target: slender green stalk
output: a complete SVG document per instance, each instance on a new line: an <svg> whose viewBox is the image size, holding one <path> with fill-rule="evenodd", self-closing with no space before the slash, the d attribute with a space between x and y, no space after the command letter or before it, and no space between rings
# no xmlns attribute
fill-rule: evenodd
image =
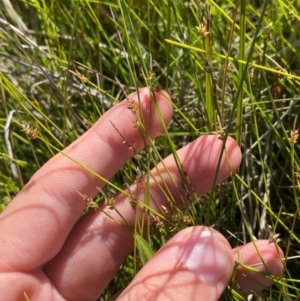
<svg viewBox="0 0 300 301"><path fill-rule="evenodd" d="M244 71L246 66L239 64L238 69L238 80L239 86L239 90L237 94L237 106L236 136L237 142L240 146L242 137L242 126L243 104L243 90L245 75ZM239 33L239 55L238 57L240 61L246 61L245 37L246 31L246 0L236 1L236 7L239 3L239 16L240 20L239 25L240 28Z"/></svg>

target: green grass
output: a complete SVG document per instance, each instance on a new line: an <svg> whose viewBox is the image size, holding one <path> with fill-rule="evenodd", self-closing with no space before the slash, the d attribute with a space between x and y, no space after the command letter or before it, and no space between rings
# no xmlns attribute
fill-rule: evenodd
<svg viewBox="0 0 300 301"><path fill-rule="evenodd" d="M146 84L151 89L162 87L171 94L175 110L173 121L165 133L125 166L111 181L103 193L108 195L135 180L139 170L146 173L162 158L201 135L211 133L224 137L233 136L240 144L244 155L242 164L237 174L187 208L164 218L160 231L151 226L146 232L154 231L155 235L144 240L138 235L142 230L137 226L137 249L121 268L118 274L103 295L104 299L128 284L145 260L176 232L191 224L211 224L226 236L233 246L250 241L253 235L258 238L268 238L267 225L271 225L274 233L281 233L280 245L288 258L299 255L300 243L299 199L300 185L299 148L297 137L300 93L299 57L300 37L299 1L242 1L237 5L231 1L209 1L207 7L200 1L156 0L150 1L96 1L21 1L11 0L15 15L6 7L0 13L0 93L1 97L0 134L0 207L1 211L26 183L35 171L56 153L78 137L107 110L131 92ZM277 284L257 295L255 300L300 300L299 278L300 264L299 258L291 258L287 262L283 278L275 280ZM240 299L235 293L228 289L221 297L225 300ZM4 128L9 130L9 136L4 137ZM102 202L104 198L100 194L96 202Z"/></svg>

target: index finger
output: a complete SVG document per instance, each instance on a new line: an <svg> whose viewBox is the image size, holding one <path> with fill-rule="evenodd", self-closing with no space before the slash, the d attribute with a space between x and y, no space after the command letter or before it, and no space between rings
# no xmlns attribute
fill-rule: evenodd
<svg viewBox="0 0 300 301"><path fill-rule="evenodd" d="M103 187L105 183L91 173L63 155L58 154L44 165L32 178L25 187L15 198L0 216L1 232L0 257L7 259L0 263L0 271L12 271L18 269L31 270L41 266L52 258L58 253L70 231L80 216L86 204L77 191L92 198L98 193L96 187ZM104 114L91 129L64 150L67 155L103 178L109 180L134 154L127 145L123 143L124 139L129 143L134 143L134 149L139 152L144 146L144 141L137 127L133 125L134 119L133 112L127 108L129 102L125 100L114 107ZM163 130L162 121L155 109L154 103L147 88L143 88L136 93L131 94L128 98L136 109L137 114L141 113L145 129L149 136L153 139ZM172 118L172 108L167 93L163 91L154 93L163 118L163 122L167 124Z"/></svg>

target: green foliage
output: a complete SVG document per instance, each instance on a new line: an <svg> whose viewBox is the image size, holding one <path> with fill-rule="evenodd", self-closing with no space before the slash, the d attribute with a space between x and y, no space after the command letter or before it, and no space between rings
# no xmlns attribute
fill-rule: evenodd
<svg viewBox="0 0 300 301"><path fill-rule="evenodd" d="M150 246L144 238L139 235L137 235L135 236L137 243L137 247L139 251L139 256L142 264L144 265L150 260L153 255L153 252Z"/></svg>
<svg viewBox="0 0 300 301"><path fill-rule="evenodd" d="M151 255L155 251L176 232L189 225L206 223L213 226L224 234L233 246L249 241L254 237L268 238L267 225L272 225L272 232L281 234L280 245L288 258L299 254L300 240L299 203L300 181L298 129L299 102L300 24L299 5L297 1L242 1L237 5L231 1L209 1L207 7L200 1L155 0L151 1L116 0L68 1L11 0L14 11L5 6L0 15L0 90L2 111L0 109L0 166L0 212L40 166L87 130L102 114L132 91L146 85L153 89L161 87L170 93L175 110L174 118L166 133L133 160L129 161L122 171L113 178L104 192L108 194L134 181L140 172L148 174L151 168L164 157L203 134L212 133L222 138L232 135L240 143L243 153L243 163L237 174L185 209L160 215L154 211L156 224L144 229L137 229L137 233L147 232L150 242L137 235L139 254L128 259L115 279L119 288L124 287ZM299 281L300 259L289 259L286 264L284 277L276 281L276 285L256 296L256 300L281 300L300 299ZM224 300L239 300L238 294L229 289L223 295ZM105 298L116 291L110 286L104 294ZM145 216L152 210L145 205ZM131 263L140 259L142 264Z"/></svg>

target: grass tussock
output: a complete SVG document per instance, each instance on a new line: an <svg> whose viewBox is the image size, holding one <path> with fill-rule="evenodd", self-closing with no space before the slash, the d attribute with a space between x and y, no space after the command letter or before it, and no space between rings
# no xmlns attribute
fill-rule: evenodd
<svg viewBox="0 0 300 301"><path fill-rule="evenodd" d="M88 211L104 201L114 210L112 195L117 191L122 191L142 174L150 175L149 171L168 154L173 153L176 159L176 150L201 135L212 133L224 140L229 134L237 140L243 150L243 161L238 173L183 210L176 209L159 214L129 195L132 206L144 206L145 218L151 217L153 223L145 230L142 225L136 225L136 251L127 260L102 297L105 299L126 286L151 255L175 233L190 225L203 224L211 225L223 233L234 247L257 238L276 238L280 232L280 244L287 258L283 278L274 279L275 285L256 296L252 300L300 300L299 277L300 266L299 253L300 246L299 197L300 193L299 124L300 76L299 72L300 22L299 8L296 1L242 1L237 5L231 1L209 1L207 6L201 1L133 1L129 0L109 1L16 1L7 1L0 13L0 104L0 161L0 210L4 208L34 173L50 158L81 135L106 111L138 87L148 86L151 91L162 88L170 93L175 111L173 121L159 138L138 154L113 178L95 200L87 199ZM225 300L240 300L239 294L229 289L221 296ZM182 169L182 175L188 198L192 193ZM133 126L139 127L145 139L149 138L143 130L142 120L137 120Z"/></svg>

